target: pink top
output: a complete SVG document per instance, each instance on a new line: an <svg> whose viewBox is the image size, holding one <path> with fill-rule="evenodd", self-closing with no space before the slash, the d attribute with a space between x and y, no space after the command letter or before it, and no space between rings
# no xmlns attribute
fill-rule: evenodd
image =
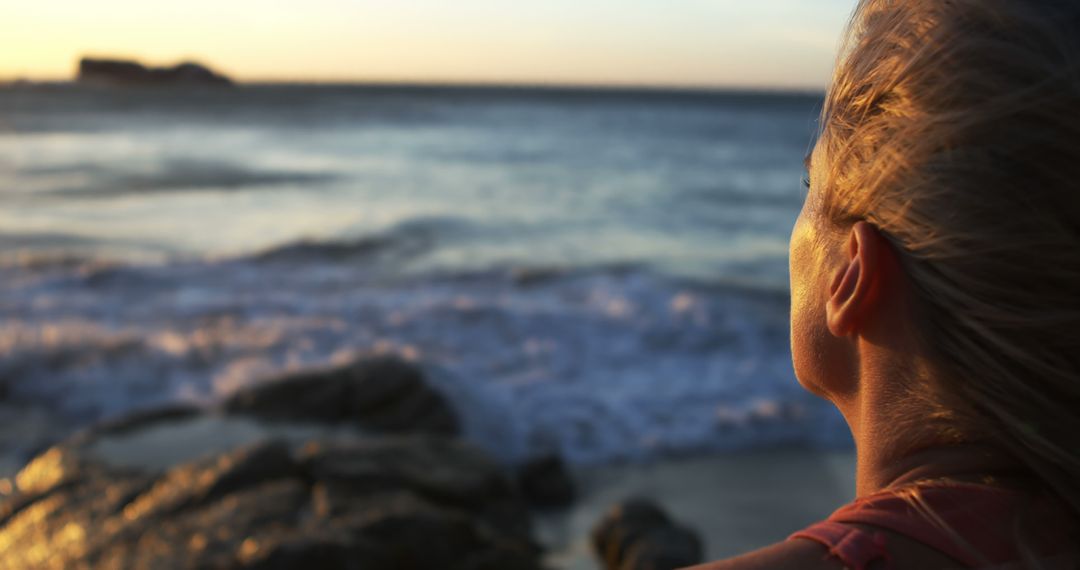
<svg viewBox="0 0 1080 570"><path fill-rule="evenodd" d="M794 534L788 539L801 538L817 541L829 548L829 554L836 557L851 570L864 570L873 562L880 560L883 568L892 569L885 533L878 531L866 531L851 524L867 525L891 531L931 547L967 567L1005 564L1020 559L1008 521L1016 513L1023 495L1019 492L985 485L956 483L920 486L921 504L906 500L895 491L886 491L860 498L836 511L826 520ZM1040 529L1041 538L1064 529L1058 525ZM1040 547L1063 543L1055 539Z"/></svg>

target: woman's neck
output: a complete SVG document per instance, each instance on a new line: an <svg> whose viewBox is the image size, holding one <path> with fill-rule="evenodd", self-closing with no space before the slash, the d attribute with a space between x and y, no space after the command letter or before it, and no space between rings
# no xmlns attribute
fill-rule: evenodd
<svg viewBox="0 0 1080 570"><path fill-rule="evenodd" d="M862 496L927 480L946 480L962 482L1000 482L1018 471L1015 462L995 449L960 436L954 426L946 424L938 407L933 404L934 399L927 392L932 384L926 375L917 373L917 366L910 359L902 365L879 356L861 361L858 391L842 401L835 402L849 424L856 444L856 494Z"/></svg>
<svg viewBox="0 0 1080 570"><path fill-rule="evenodd" d="M888 489L896 489L926 482L951 482L1009 486L1016 483L1019 474L1014 464L991 448L975 444L951 444L943 443L884 461L876 460L872 454L867 458L860 453L857 469L857 490L859 497Z"/></svg>

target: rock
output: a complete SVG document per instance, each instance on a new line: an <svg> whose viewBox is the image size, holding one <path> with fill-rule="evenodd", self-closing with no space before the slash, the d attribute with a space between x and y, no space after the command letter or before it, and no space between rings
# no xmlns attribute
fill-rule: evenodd
<svg viewBox="0 0 1080 570"><path fill-rule="evenodd" d="M292 570L300 568L355 570L396 570L395 562L385 551L366 539L339 532L316 535L299 533L268 537L258 542L244 542L237 557L239 564L247 570Z"/></svg>
<svg viewBox="0 0 1080 570"><path fill-rule="evenodd" d="M461 567L473 568L477 565L469 560L473 555L484 551L496 535L490 527L480 524L463 512L451 509L445 509L407 493L402 493L389 500L377 501L381 506L346 517L339 517L338 524L370 538L388 551L390 557L403 567L416 568L436 568L457 561Z"/></svg>
<svg viewBox="0 0 1080 570"><path fill-rule="evenodd" d="M701 563L704 557L701 541L694 531L674 523L662 508L645 499L631 499L615 506L608 513L594 528L591 535L593 549L606 570L672 570Z"/></svg>
<svg viewBox="0 0 1080 570"><path fill-rule="evenodd" d="M0 568L75 568L86 552L89 534L103 529L102 522L121 516L125 504L149 485L151 477L123 471L108 472L104 466L82 456L77 450L63 447L54 447L27 466L18 476L18 492L0 503Z"/></svg>
<svg viewBox="0 0 1080 570"><path fill-rule="evenodd" d="M0 502L0 568L271 569L299 568L385 570L539 570L539 551L532 539L526 507L499 465L480 451L460 441L432 435L384 436L318 434L307 427L276 425L265 430L284 439L258 441L160 469L115 462L133 453L116 449L151 436L160 446L193 447L176 439L198 431L182 427L198 420L180 416L171 424L157 420L148 431L139 433L138 422L124 422L130 429L115 433L101 432L92 440L74 438L33 459L17 476L16 493ZM289 443L299 433L315 440L301 446ZM251 421L231 420L247 430L256 429Z"/></svg>
<svg viewBox="0 0 1080 570"><path fill-rule="evenodd" d="M202 85L223 86L232 85L232 80L202 65L191 62L184 62L172 67L155 68L143 66L137 62L128 60L84 58L80 60L78 74L76 79L79 83L99 85L124 86L157 85Z"/></svg>
<svg viewBox="0 0 1080 570"><path fill-rule="evenodd" d="M64 446L55 446L47 450L30 461L15 477L16 486L19 492L26 494L43 493L70 481L85 476L88 472L98 469L97 465L93 464L72 448Z"/></svg>
<svg viewBox="0 0 1080 570"><path fill-rule="evenodd" d="M372 496L405 488L418 497L468 512L488 525L522 539L527 539L531 531L527 510L516 491L498 464L475 448L455 440L428 436L406 436L381 438L328 449L323 446L308 446L301 455L305 468L321 485L316 496L322 495L323 508L332 509L346 504L350 500L367 500Z"/></svg>
<svg viewBox="0 0 1080 570"><path fill-rule="evenodd" d="M123 522L106 521L106 525L115 529L90 536L91 541L85 557L101 568L242 568L244 564L235 564L246 552L250 558L282 528L294 528L299 525L303 511L308 501L308 489L302 481L295 479L281 479L244 488L196 508L190 508L162 516L164 509L150 509L154 516L136 511L134 519L129 519L129 511L125 508Z"/></svg>
<svg viewBox="0 0 1080 570"><path fill-rule="evenodd" d="M424 433L455 435L461 430L456 415L443 396L428 386L419 368L399 358L378 357L361 360L342 367L294 373L241 390L224 402L223 406L226 413L247 415L270 421L306 421L324 423L350 423L364 429L385 433Z"/></svg>
<svg viewBox="0 0 1080 570"><path fill-rule="evenodd" d="M611 508L602 520L595 525L591 533L591 543L594 551L603 562L606 568L613 570L621 568L621 561L626 558L626 552L638 538L651 529L670 525L671 521L667 514L659 507L650 501L642 499L630 499Z"/></svg>
<svg viewBox="0 0 1080 570"><path fill-rule="evenodd" d="M299 464L294 461L287 446L279 441L269 441L239 448L233 451L175 467L162 476L153 487L125 507L125 518L131 520L146 517L166 516L176 512L188 510L213 502L239 490L255 486L273 480L302 477Z"/></svg>
<svg viewBox="0 0 1080 570"><path fill-rule="evenodd" d="M568 472L564 463L558 455L552 455L534 460L527 463L519 470L517 478L519 487L526 501L533 506L543 508L560 508L569 506L573 503L576 494L573 480Z"/></svg>
<svg viewBox="0 0 1080 570"><path fill-rule="evenodd" d="M695 532L685 527L674 525L658 527L649 531L630 546L620 568L624 570L671 570L691 566L703 562L704 556L702 542Z"/></svg>

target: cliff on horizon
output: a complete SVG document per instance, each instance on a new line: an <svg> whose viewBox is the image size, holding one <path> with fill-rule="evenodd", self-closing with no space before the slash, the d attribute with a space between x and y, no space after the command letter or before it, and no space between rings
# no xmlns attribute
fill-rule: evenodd
<svg viewBox="0 0 1080 570"><path fill-rule="evenodd" d="M156 85L166 86L181 85L199 85L228 86L234 84L231 79L200 64L192 62L184 62L171 67L147 67L135 61L118 59L81 58L76 81L82 84L120 86L133 86Z"/></svg>

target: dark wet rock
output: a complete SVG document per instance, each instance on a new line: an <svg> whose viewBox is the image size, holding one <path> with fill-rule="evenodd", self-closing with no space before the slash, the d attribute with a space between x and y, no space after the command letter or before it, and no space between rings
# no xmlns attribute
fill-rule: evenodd
<svg viewBox="0 0 1080 570"><path fill-rule="evenodd" d="M367 500L373 496L390 493L403 487L419 498L465 511L489 525L520 539L526 539L531 531L527 511L516 490L496 462L473 447L453 439L425 436L408 436L374 439L328 449L324 446L312 445L305 448L302 459L306 470L319 482L315 495L325 497L320 503L329 509L345 504L349 500Z"/></svg>
<svg viewBox="0 0 1080 570"><path fill-rule="evenodd" d="M15 492L0 503L0 527L10 532L9 522L20 516L29 516L32 520L45 521L64 514L58 507L75 504L92 513L96 511L114 513L130 499L133 493L146 488L151 479L136 473L121 471L110 473L100 464L84 457L75 449L59 446L48 450L25 467L15 478ZM33 529L17 527L13 532L28 531Z"/></svg>
<svg viewBox="0 0 1080 570"><path fill-rule="evenodd" d="M701 563L704 559L703 546L700 538L694 531L682 526L673 525L659 527L649 531L630 546L620 568L624 570L665 570L681 568Z"/></svg>
<svg viewBox="0 0 1080 570"><path fill-rule="evenodd" d="M701 563L704 557L703 547L700 539L695 532L674 522L663 509L650 501L642 499L631 499L613 507L594 528L591 535L592 548L606 570L671 570Z"/></svg>
<svg viewBox="0 0 1080 570"><path fill-rule="evenodd" d="M625 559L627 550L650 529L671 525L671 519L661 508L650 501L642 499L631 499L612 507L602 520L595 525L591 533L591 541L593 550L604 563L605 567L612 570L621 568L621 561Z"/></svg>
<svg viewBox="0 0 1080 570"><path fill-rule="evenodd" d="M184 62L171 67L147 67L137 62L128 60L84 58L80 60L77 78L78 83L98 85L124 86L171 85L201 85L224 86L233 84L230 79L202 65L192 62Z"/></svg>
<svg viewBox="0 0 1080 570"><path fill-rule="evenodd" d="M252 486L207 503L201 508L190 508L166 517L140 511L138 506L129 506L125 513L125 522L120 531L106 535L88 554L102 568L222 568L243 567L235 562L246 550L249 554L255 545L266 541L265 535L271 535L279 528L295 527L299 522L308 499L308 490L304 482L294 479L284 479Z"/></svg>
<svg viewBox="0 0 1080 570"><path fill-rule="evenodd" d="M126 432L122 435L101 434L95 442L81 445L73 440L36 457L16 478L16 492L0 503L0 568L189 569L201 568L256 569L299 568L385 570L538 570L540 554L532 539L526 509L515 488L492 459L462 442L435 436L350 436L346 442L326 437L298 446L279 440L259 441L161 469L122 465L100 449L122 447L132 437ZM189 433L154 421L150 434L168 446L170 434Z"/></svg>
<svg viewBox="0 0 1080 570"><path fill-rule="evenodd" d="M338 524L355 532L369 537L387 550L391 558L403 566L413 568L437 568L455 561L463 568L479 567L472 559L488 550L487 546L498 539L497 529L481 523L461 510L446 508L408 493L400 493L372 500L376 507L336 519Z"/></svg>
<svg viewBox="0 0 1080 570"><path fill-rule="evenodd" d="M365 429L385 433L425 433L455 435L460 431L457 416L443 396L428 385L421 369L399 358L377 357L358 361L342 367L300 372L275 379L238 391L222 405L227 413L247 415L270 421L303 421L325 423L350 423Z"/></svg>
<svg viewBox="0 0 1080 570"><path fill-rule="evenodd" d="M50 448L30 461L15 477L16 489L22 493L41 493L60 486L70 481L83 478L88 475L98 475L102 469L101 465L85 457L77 448L61 445Z"/></svg>
<svg viewBox="0 0 1080 570"><path fill-rule="evenodd" d="M278 479L302 477L299 464L294 461L288 447L281 441L270 441L242 447L228 453L212 456L203 460L178 466L168 471L154 486L128 506L128 518L163 516L201 506L240 490Z"/></svg>
<svg viewBox="0 0 1080 570"><path fill-rule="evenodd" d="M560 508L569 506L573 503L576 494L574 482L561 458L555 454L531 461L522 466L518 472L517 476L519 488L525 499L530 505L541 508Z"/></svg>
<svg viewBox="0 0 1080 570"><path fill-rule="evenodd" d="M320 534L308 533L293 533L272 535L246 543L247 548L242 547L236 558L242 568L250 570L292 570L301 568L355 570L396 570L398 567L391 555L367 538L353 535L340 529L331 529Z"/></svg>
<svg viewBox="0 0 1080 570"><path fill-rule="evenodd" d="M90 533L107 528L100 525L105 521L123 516L124 509L133 497L148 487L152 478L146 475L120 470L110 472L102 465L82 456L75 449L55 447L36 459L17 476L18 491L0 505L0 546L0 568L79 568L76 564L85 555Z"/></svg>

